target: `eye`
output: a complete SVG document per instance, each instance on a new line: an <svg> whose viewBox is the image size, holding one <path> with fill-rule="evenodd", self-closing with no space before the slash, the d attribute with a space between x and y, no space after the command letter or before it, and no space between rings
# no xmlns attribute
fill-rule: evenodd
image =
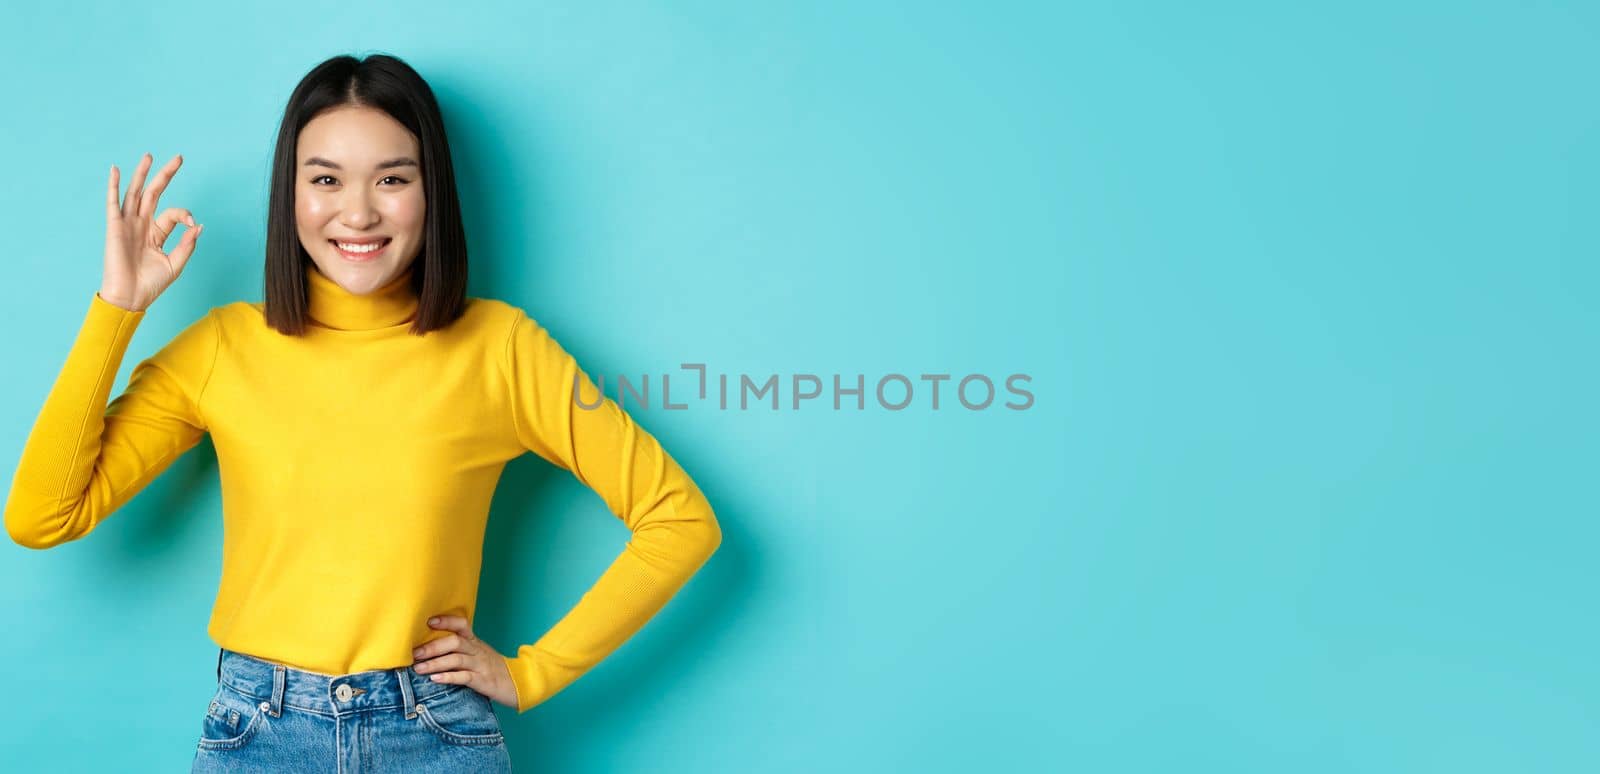
<svg viewBox="0 0 1600 774"><path fill-rule="evenodd" d="M393 180L398 181L399 184L404 184L410 182L400 177L391 175L384 178L384 180Z"/></svg>
<svg viewBox="0 0 1600 774"><path fill-rule="evenodd" d="M330 176L326 175L322 175L312 179L310 182L314 185L319 184L318 181L326 179L331 181L335 179Z"/></svg>

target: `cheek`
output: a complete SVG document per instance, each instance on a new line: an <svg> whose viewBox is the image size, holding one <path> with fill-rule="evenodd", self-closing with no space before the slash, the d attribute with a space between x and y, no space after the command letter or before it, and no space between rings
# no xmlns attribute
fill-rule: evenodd
<svg viewBox="0 0 1600 774"><path fill-rule="evenodd" d="M313 195L311 196L297 196L295 207L296 216L298 220L309 225L316 225L321 221L325 220L332 214L333 210L331 203Z"/></svg>
<svg viewBox="0 0 1600 774"><path fill-rule="evenodd" d="M400 226L405 231L414 235L420 234L425 220L426 208L425 199L420 195L415 196L396 197L387 209L385 215L391 222Z"/></svg>

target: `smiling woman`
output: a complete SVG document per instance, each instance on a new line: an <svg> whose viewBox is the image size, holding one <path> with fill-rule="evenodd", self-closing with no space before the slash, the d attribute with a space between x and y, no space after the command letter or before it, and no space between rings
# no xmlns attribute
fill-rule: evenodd
<svg viewBox="0 0 1600 774"><path fill-rule="evenodd" d="M377 54L356 66L337 58L315 68L294 91L280 126L269 201L265 303L267 324L282 332L298 336L308 323L306 263L346 292L365 295L404 276L419 301L411 332L419 335L454 323L464 311L467 274L466 241L444 121L430 87L404 64ZM346 78L355 67L361 75Z"/></svg>
<svg viewBox="0 0 1600 774"><path fill-rule="evenodd" d="M298 142L299 170L294 188L297 235L319 271L350 292L364 294L383 285L405 270L420 250L427 203L419 173L417 140L409 130L382 110L352 105L327 111L310 121L301 131Z"/></svg>
<svg viewBox="0 0 1600 774"><path fill-rule="evenodd" d="M178 222L194 224L187 209L158 210L158 199L182 160L174 158L143 191L147 155L121 201L116 167L108 183L106 275L24 448L5 509L6 530L21 545L44 549L85 536L209 433L216 449L224 502L222 577L207 631L219 646L216 693L203 705L193 770L506 771L511 763L492 703L525 712L565 688L637 632L708 559L720 544L721 531L705 495L654 438L600 390L536 319L502 300L466 296L467 252L442 118L427 83L399 59L379 56L330 58L305 77L288 102L274 158L263 303L239 301L212 308L134 369L124 392L108 403L110 385L145 310L190 259L199 229L191 228L169 255L162 246ZM587 593L543 637L506 656L474 635L472 626L489 504L506 462L531 451L593 488L633 537Z"/></svg>

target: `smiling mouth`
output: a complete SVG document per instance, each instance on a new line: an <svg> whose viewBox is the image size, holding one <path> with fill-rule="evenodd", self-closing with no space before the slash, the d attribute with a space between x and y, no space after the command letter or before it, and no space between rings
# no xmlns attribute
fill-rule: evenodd
<svg viewBox="0 0 1600 774"><path fill-rule="evenodd" d="M392 239L385 238L376 242L363 243L341 242L337 240L328 240L345 258L358 261L370 259L383 251Z"/></svg>

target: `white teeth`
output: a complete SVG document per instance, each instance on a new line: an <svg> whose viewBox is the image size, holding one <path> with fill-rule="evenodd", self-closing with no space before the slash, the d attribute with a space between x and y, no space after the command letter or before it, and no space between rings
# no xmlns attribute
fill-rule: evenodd
<svg viewBox="0 0 1600 774"><path fill-rule="evenodd" d="M339 248L348 252L357 253L364 253L371 252L378 249L384 245L382 242L362 245L363 244L356 244L336 242Z"/></svg>

